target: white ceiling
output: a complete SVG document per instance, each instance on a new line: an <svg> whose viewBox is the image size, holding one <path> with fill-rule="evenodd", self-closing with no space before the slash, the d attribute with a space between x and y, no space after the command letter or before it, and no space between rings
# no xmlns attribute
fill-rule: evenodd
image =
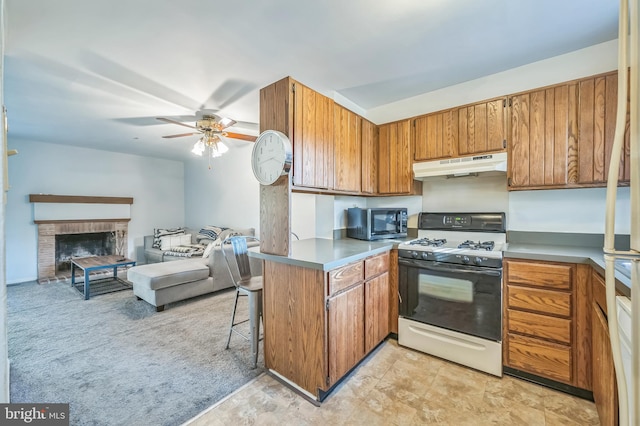
<svg viewBox="0 0 640 426"><path fill-rule="evenodd" d="M187 158L196 136L166 140L160 136L188 132L184 127L160 122L153 117L189 116L203 109L213 109L242 123L232 131L257 134L260 88L288 75L329 96L338 93L365 110L617 38L617 2L612 0L336 0L314 1L286 0L180 0L111 0L102 2L82 0L6 0L4 100L8 110L10 148L19 148L20 138L174 159ZM230 146L247 142L231 141Z"/></svg>

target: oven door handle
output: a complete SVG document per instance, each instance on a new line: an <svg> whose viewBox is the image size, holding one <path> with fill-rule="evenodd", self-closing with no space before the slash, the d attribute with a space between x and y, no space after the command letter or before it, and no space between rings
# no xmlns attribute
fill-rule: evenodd
<svg viewBox="0 0 640 426"><path fill-rule="evenodd" d="M501 270L497 270L485 268L470 269L464 265L458 265L446 264L441 262L423 261L400 258L398 263L410 267L416 267L425 269L436 272L456 272L469 273L488 276L493 276L497 277L501 276L502 272Z"/></svg>

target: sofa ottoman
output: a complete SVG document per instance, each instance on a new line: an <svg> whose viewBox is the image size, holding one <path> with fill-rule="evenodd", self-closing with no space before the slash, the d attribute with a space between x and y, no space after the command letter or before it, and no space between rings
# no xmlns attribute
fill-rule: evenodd
<svg viewBox="0 0 640 426"><path fill-rule="evenodd" d="M194 297L214 291L213 279L210 275L210 270L207 264L198 259L192 259L179 262L167 262L142 265L131 268L127 271L127 279L132 282L134 295L156 307L157 312L163 311L165 304L174 302Z"/></svg>

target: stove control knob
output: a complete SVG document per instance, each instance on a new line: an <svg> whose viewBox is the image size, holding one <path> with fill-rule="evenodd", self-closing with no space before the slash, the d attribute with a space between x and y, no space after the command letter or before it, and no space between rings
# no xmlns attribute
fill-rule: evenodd
<svg viewBox="0 0 640 426"><path fill-rule="evenodd" d="M415 258L415 259L419 258L420 255L419 254L417 251L411 251L410 253L411 257Z"/></svg>
<svg viewBox="0 0 640 426"><path fill-rule="evenodd" d="M475 257L474 262L477 265L481 265L482 263L482 258L480 257Z"/></svg>
<svg viewBox="0 0 640 426"><path fill-rule="evenodd" d="M463 263L468 264L470 262L470 258L467 256L463 256L462 259Z"/></svg>
<svg viewBox="0 0 640 426"><path fill-rule="evenodd" d="M422 257L424 260L428 260L429 254L428 252L424 252L422 253Z"/></svg>

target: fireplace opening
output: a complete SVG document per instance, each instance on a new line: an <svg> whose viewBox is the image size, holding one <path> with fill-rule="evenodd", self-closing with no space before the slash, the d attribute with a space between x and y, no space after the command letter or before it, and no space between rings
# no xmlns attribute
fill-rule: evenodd
<svg viewBox="0 0 640 426"><path fill-rule="evenodd" d="M70 259L74 257L99 256L111 255L115 253L115 235L111 232L98 232L96 233L66 234L60 234L55 236L55 267L56 273L61 272L70 271L71 267L71 263Z"/></svg>

